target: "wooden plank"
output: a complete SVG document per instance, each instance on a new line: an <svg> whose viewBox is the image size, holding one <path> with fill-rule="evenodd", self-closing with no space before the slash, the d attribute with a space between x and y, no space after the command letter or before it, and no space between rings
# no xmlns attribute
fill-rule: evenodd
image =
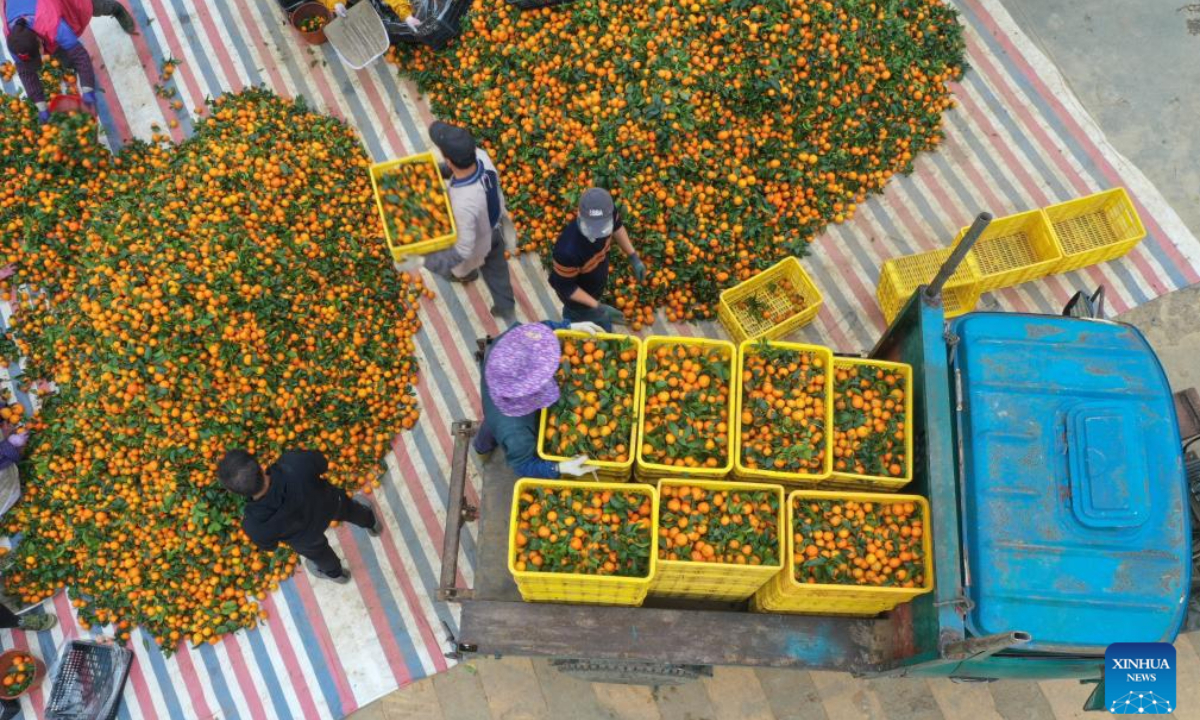
<svg viewBox="0 0 1200 720"><path fill-rule="evenodd" d="M477 561L475 577L475 598L489 600L520 601L520 596L507 564L508 534L513 489L516 479L504 458L503 451L498 449L492 453L484 465L482 474L483 482L481 492L479 514L479 528L477 538Z"/></svg>
<svg viewBox="0 0 1200 720"><path fill-rule="evenodd" d="M483 655L511 655L535 657L627 660L681 664L724 665L837 669L864 672L894 657L894 638L901 634L890 620L671 609L582 606L541 603L475 601L463 604L460 643L473 646Z"/></svg>

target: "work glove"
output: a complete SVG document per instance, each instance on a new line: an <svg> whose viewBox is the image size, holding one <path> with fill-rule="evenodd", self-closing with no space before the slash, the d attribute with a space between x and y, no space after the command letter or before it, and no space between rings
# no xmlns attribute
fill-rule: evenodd
<svg viewBox="0 0 1200 720"><path fill-rule="evenodd" d="M613 325L624 326L628 324L624 313L611 305L601 304L598 308L603 311L608 321Z"/></svg>
<svg viewBox="0 0 1200 720"><path fill-rule="evenodd" d="M40 124L44 124L48 123L50 118L50 114L49 110L40 110L38 113L38 121Z"/></svg>
<svg viewBox="0 0 1200 720"><path fill-rule="evenodd" d="M17 267L16 263L11 263L0 268L0 281L6 280L11 277L16 273Z"/></svg>
<svg viewBox="0 0 1200 720"><path fill-rule="evenodd" d="M406 272L413 274L418 273L423 266L423 258L421 255L411 254L403 257L403 259L395 263L396 270L401 273Z"/></svg>
<svg viewBox="0 0 1200 720"><path fill-rule="evenodd" d="M96 104L96 97L94 91L86 91L81 94L81 99L86 109L90 112L95 112Z"/></svg>
<svg viewBox="0 0 1200 720"><path fill-rule="evenodd" d="M599 325L593 322L587 321L581 322L571 323L569 327L571 330L585 333L590 336L594 336L598 333L604 332L604 329Z"/></svg>
<svg viewBox="0 0 1200 720"><path fill-rule="evenodd" d="M567 461L558 463L558 470L561 475L569 475L575 477L580 477L595 472L595 468L588 463L589 459L587 455L579 455Z"/></svg>
<svg viewBox="0 0 1200 720"><path fill-rule="evenodd" d="M7 438L8 443L13 447L19 449L24 448L27 443L29 435L25 430L21 432L18 432L11 435Z"/></svg>
<svg viewBox="0 0 1200 720"><path fill-rule="evenodd" d="M636 280L640 283L645 280L647 269L644 263L636 252L629 257L633 274Z"/></svg>

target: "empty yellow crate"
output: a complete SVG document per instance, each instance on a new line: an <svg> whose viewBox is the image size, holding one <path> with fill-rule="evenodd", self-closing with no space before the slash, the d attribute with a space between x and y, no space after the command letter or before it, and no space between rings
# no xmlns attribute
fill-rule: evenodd
<svg viewBox="0 0 1200 720"><path fill-rule="evenodd" d="M568 330L558 330L554 332L560 339L570 339L585 341L591 338L602 340L630 341L636 357L631 363L629 369L634 379L631 411L633 420L627 442L628 453L625 461L609 461L590 459L589 463L597 468L596 475L598 479L622 482L630 478L636 448L634 446L637 439L640 390L641 384L637 379L637 373L641 349L641 340L635 336L601 333L591 336L586 333ZM544 450L547 420L550 408L544 408L541 413L539 422L538 453L542 459L554 462L563 462L570 459Z"/></svg>
<svg viewBox="0 0 1200 720"><path fill-rule="evenodd" d="M1047 207L1045 211L1063 256L1054 272L1065 272L1121 257L1142 241L1147 233L1137 212L1124 187L1110 190Z"/></svg>
<svg viewBox="0 0 1200 720"><path fill-rule="evenodd" d="M370 175L373 192L383 227L387 244L393 258L396 262L400 262L406 256L412 254L426 254L451 247L455 244L457 236L455 220L449 198L443 186L442 193L450 223L450 230L448 234L414 243L403 244L392 238L383 205L378 180L392 169L402 164L423 163L428 165L433 176L440 182L440 172L436 158L431 151L402 158L374 164L370 167Z"/></svg>
<svg viewBox="0 0 1200 720"><path fill-rule="evenodd" d="M930 284L945 261L952 254L953 248L945 248L887 260L882 267L876 295L887 323L891 323L919 286ZM947 318L957 316L973 310L981 295L978 264L972 255L967 256L942 288L943 311Z"/></svg>
<svg viewBox="0 0 1200 720"><path fill-rule="evenodd" d="M778 341L748 340L739 345L739 370L745 368L745 359L754 354L758 343L765 342L771 347L794 351L811 353L821 360L826 370L824 428L822 442L825 453L823 465L820 471L815 473L789 472L771 469L751 468L743 464L741 434L741 417L745 399L745 389L741 371L738 372L735 390L735 406L733 431L734 465L733 475L739 479L767 480L787 484L814 484L828 477L832 470L833 380L831 369L834 365L833 353L826 347Z"/></svg>
<svg viewBox="0 0 1200 720"><path fill-rule="evenodd" d="M719 349L728 360L728 406L726 416L727 438L732 436L735 382L738 372L736 348L728 341L698 338L663 336L650 336L644 340L639 358L638 376L639 394L638 425L639 429L636 453L635 477L642 482L652 482L662 477L682 476L720 479L728 475L733 465L732 441L727 442L725 463L717 467L692 467L669 465L654 462L645 458L643 451L645 440L646 405L648 388L645 387L647 370L647 356L659 347L665 345L680 345Z"/></svg>
<svg viewBox="0 0 1200 720"><path fill-rule="evenodd" d="M657 541L658 495L653 486L622 483L601 483L523 478L517 481L513 493L508 544L508 566L523 599L528 602L551 602L638 606L644 601L657 569ZM516 570L517 545L520 511L520 495L528 489L537 487L556 489L580 489L590 493L600 493L606 490L644 495L651 499L651 522L648 551L649 555L648 574L644 577L626 577Z"/></svg>
<svg viewBox="0 0 1200 720"><path fill-rule="evenodd" d="M767 338L779 338L812 321L817 315L823 300L821 293L795 257L788 257L770 268L731 288L725 290L720 294L718 317L735 342L739 343L748 339ZM778 285L785 280L804 301L804 306L799 309L789 300L784 289ZM753 310L745 305L751 302L759 306Z"/></svg>
<svg viewBox="0 0 1200 720"><path fill-rule="evenodd" d="M778 500L776 526L775 563L768 565L746 565L659 559L650 594L656 596L701 599L719 601L739 601L750 597L766 582L782 569L784 521L784 495L782 486L768 484L679 479L663 479L658 482L660 514L665 506L662 490L665 486L682 487L699 487L712 491L748 492L771 492ZM710 527L709 536L716 531Z"/></svg>
<svg viewBox="0 0 1200 720"><path fill-rule="evenodd" d="M855 358L835 357L833 363L834 371L833 388L834 418L834 428L838 430L836 404L839 400L836 390L836 373L838 369L852 366L878 368L901 375L902 380L904 419L904 454L903 475L899 477L863 475L851 472L839 471L836 467L836 461L831 477L823 486L844 489L856 489L872 491L894 491L902 488L912 481L913 473L913 433L912 429L913 409L913 386L912 367L907 364L880 360Z"/></svg>
<svg viewBox="0 0 1200 720"><path fill-rule="evenodd" d="M756 593L752 605L753 609L763 612L806 613L812 614L869 616L888 611L933 589L932 558L928 501L919 496L807 490L796 490L789 495L785 514L787 533L784 568ZM919 506L923 530L922 540L923 582L921 587L906 588L856 585L799 583L795 579L796 554L793 525L795 502L828 500L884 503L909 502Z"/></svg>
<svg viewBox="0 0 1200 720"><path fill-rule="evenodd" d="M1053 272L1063 258L1046 215L1041 209L1002 217L992 221L975 244L970 254L975 258L980 275L980 289L984 292L1015 285L1043 277ZM968 229L964 227L953 242L955 246L962 240Z"/></svg>

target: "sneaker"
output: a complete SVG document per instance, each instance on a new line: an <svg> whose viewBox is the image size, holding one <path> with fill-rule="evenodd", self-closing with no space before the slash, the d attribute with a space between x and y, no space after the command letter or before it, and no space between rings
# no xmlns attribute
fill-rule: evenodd
<svg viewBox="0 0 1200 720"><path fill-rule="evenodd" d="M380 518L378 511L371 507L369 503L357 499L353 501L367 508L372 513L373 523L371 527L365 529L371 537L380 537L383 528L383 524Z"/></svg>
<svg viewBox="0 0 1200 720"><path fill-rule="evenodd" d="M474 270L462 277L457 276L452 273L449 274L449 281L464 284L473 282L479 278L479 270Z"/></svg>
<svg viewBox="0 0 1200 720"><path fill-rule="evenodd" d="M335 576L329 575L321 571L313 561L306 559L305 564L306 569L312 574L321 579L329 580L338 584L348 584L351 578L350 572L346 567L341 567L340 571L340 575Z"/></svg>
<svg viewBox="0 0 1200 720"><path fill-rule="evenodd" d="M43 613L31 613L20 616L18 627L23 630L34 632L40 632L52 629L58 622L56 616Z"/></svg>

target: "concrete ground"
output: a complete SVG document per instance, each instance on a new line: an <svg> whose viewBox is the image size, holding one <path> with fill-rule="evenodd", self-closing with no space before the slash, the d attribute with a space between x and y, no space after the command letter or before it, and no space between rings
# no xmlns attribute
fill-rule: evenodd
<svg viewBox="0 0 1200 720"><path fill-rule="evenodd" d="M583 720L926 720L1039 720L1084 717L1080 709L1090 690L1071 681L956 684L946 680L901 679L861 680L840 673L718 668L713 678L672 689L583 683L560 674L541 661L477 659L396 692L352 715L353 720L508 720L564 718ZM1062 70L1069 84L1115 146L1152 180L1195 234L1200 235L1200 97L1200 3L1172 0L1004 0L1017 22ZM1120 318L1141 328L1160 355L1174 388L1200 387L1200 312L1200 285L1145 304ZM1200 632L1177 640L1179 705L1200 717L1200 639Z"/></svg>
<svg viewBox="0 0 1200 720"><path fill-rule="evenodd" d="M1002 0L1019 25L1062 71L1069 85L1115 147L1143 171L1176 210L1195 235L1200 233L1200 96L1200 2L1180 0Z"/></svg>

